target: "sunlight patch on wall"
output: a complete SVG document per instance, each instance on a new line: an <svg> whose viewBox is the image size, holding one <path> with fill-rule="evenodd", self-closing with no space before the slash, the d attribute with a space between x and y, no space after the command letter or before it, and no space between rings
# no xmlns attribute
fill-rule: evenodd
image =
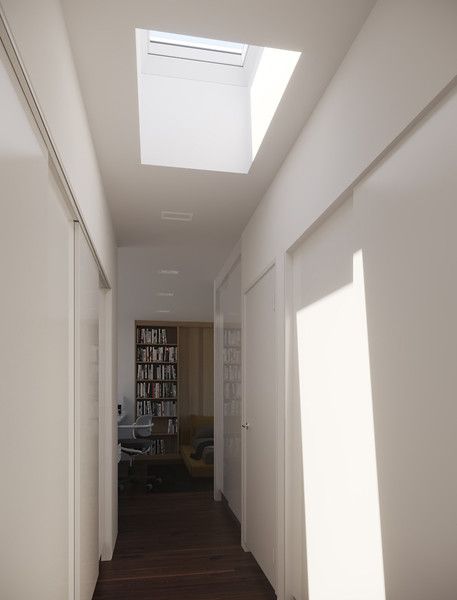
<svg viewBox="0 0 457 600"><path fill-rule="evenodd" d="M298 52L269 48L264 48L263 52L250 89L251 118L252 159L253 161L260 147L295 68L302 53Z"/></svg>
<svg viewBox="0 0 457 600"><path fill-rule="evenodd" d="M371 387L362 254L360 250L353 257L353 281L310 305L300 309L296 315L303 453L307 561L308 565L309 592L311 600L324 600L346 598L353 600L385 600L384 578Z"/></svg>

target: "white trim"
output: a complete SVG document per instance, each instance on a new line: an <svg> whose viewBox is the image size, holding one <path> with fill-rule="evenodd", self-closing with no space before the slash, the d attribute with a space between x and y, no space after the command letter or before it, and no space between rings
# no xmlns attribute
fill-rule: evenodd
<svg viewBox="0 0 457 600"><path fill-rule="evenodd" d="M191 60L238 67L243 67L248 48L247 44L234 42L224 41L166 32L149 30L147 40L149 54L185 60Z"/></svg>
<svg viewBox="0 0 457 600"><path fill-rule="evenodd" d="M251 288L253 288L264 275L274 267L276 266L276 256L271 262L267 263L267 266L258 274L252 279L250 283L245 286L242 290L242 294L245 295L249 292ZM275 300L276 302L276 297Z"/></svg>
<svg viewBox="0 0 457 600"><path fill-rule="evenodd" d="M75 600L75 486L75 403L76 393L75 384L76 380L75 371L75 334L76 326L75 303L75 294L76 290L75 281L75 224L69 221L69 269L68 276L70 295L69 330L69 380L68 403L68 444L67 448L68 452L68 596L69 600Z"/></svg>
<svg viewBox="0 0 457 600"><path fill-rule="evenodd" d="M74 221L74 251L73 255L74 259L73 271L74 277L74 399L73 430L74 484L73 488L74 494L73 502L74 514L74 532L73 536L74 542L73 554L74 558L73 572L74 578L73 584L74 588L74 600L80 600L80 549L81 545L80 536L80 505L79 501L81 482L80 460L78 459L80 455L80 404L79 400L80 396L80 329L78 325L80 318L80 308L79 295L78 291L80 287L80 237L82 233L79 223Z"/></svg>

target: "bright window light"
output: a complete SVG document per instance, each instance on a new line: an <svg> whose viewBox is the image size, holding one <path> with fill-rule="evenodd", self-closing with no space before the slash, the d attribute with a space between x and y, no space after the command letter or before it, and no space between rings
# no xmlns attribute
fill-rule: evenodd
<svg viewBox="0 0 457 600"><path fill-rule="evenodd" d="M252 158L254 159L272 120L301 54L300 52L265 47L250 90L252 149Z"/></svg>
<svg viewBox="0 0 457 600"><path fill-rule="evenodd" d="M148 53L154 55L173 58L241 67L244 65L246 54L248 49L248 45L244 44L178 34L156 31L149 31L149 38Z"/></svg>

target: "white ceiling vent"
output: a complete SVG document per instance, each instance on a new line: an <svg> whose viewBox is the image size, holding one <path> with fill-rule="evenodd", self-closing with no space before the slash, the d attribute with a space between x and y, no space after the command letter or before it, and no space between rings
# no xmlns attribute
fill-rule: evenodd
<svg viewBox="0 0 457 600"><path fill-rule="evenodd" d="M170 269L160 269L158 272L159 275L179 275L179 271L178 270Z"/></svg>
<svg viewBox="0 0 457 600"><path fill-rule="evenodd" d="M183 221L188 222L192 221L193 217L193 213L183 212L167 211L163 211L162 210L161 215L162 220L166 220Z"/></svg>

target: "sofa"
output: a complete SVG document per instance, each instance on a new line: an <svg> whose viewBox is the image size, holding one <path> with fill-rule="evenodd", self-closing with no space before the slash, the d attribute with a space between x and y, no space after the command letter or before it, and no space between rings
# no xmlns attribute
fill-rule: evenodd
<svg viewBox="0 0 457 600"><path fill-rule="evenodd" d="M190 415L188 422L188 430L185 436L186 443L180 446L180 453L186 467L191 477L196 478L209 478L213 477L214 468L213 464L214 460L214 420L212 416ZM198 459L191 457L200 448L202 450L202 458Z"/></svg>

